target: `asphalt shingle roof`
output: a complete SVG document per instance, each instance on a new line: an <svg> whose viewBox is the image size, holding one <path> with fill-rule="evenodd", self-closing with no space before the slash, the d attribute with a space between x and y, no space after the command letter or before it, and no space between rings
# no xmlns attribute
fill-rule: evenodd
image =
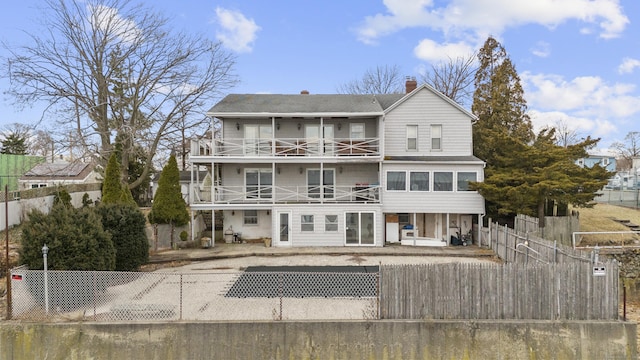
<svg viewBox="0 0 640 360"><path fill-rule="evenodd" d="M379 113L403 97L405 94L375 95L322 94L279 95L275 94L230 94L211 108L209 112L219 115L226 113L270 113L274 114L299 113L315 113L319 114L326 113L369 113Z"/></svg>

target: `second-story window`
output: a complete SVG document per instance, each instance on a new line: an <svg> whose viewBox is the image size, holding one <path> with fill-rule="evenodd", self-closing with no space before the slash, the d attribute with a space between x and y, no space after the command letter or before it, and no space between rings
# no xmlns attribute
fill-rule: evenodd
<svg viewBox="0 0 640 360"><path fill-rule="evenodd" d="M411 171L410 174L410 191L429 191L429 172L415 172Z"/></svg>
<svg viewBox="0 0 640 360"><path fill-rule="evenodd" d="M453 191L453 172L434 172L434 191Z"/></svg>
<svg viewBox="0 0 640 360"><path fill-rule="evenodd" d="M406 191L406 171L388 171L386 178L386 189L389 191Z"/></svg>
<svg viewBox="0 0 640 360"><path fill-rule="evenodd" d="M476 182L477 180L477 173L475 172L458 172L457 175L457 190L460 191L471 191L469 187L469 182Z"/></svg>
<svg viewBox="0 0 640 360"><path fill-rule="evenodd" d="M431 149L434 150L442 150L442 125L436 124L438 125L431 125Z"/></svg>
<svg viewBox="0 0 640 360"><path fill-rule="evenodd" d="M406 149L409 151L414 151L418 150L418 125L407 125L406 128Z"/></svg>
<svg viewBox="0 0 640 360"><path fill-rule="evenodd" d="M251 199L270 199L272 196L272 171L269 169L247 169L245 173L245 188L246 198Z"/></svg>

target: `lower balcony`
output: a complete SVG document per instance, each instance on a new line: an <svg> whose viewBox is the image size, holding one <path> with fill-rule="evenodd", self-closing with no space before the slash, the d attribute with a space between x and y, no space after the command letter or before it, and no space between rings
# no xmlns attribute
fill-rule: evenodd
<svg viewBox="0 0 640 360"><path fill-rule="evenodd" d="M294 186L290 187L282 186L214 186L212 191L202 190L193 190L192 204L251 204L324 203L379 203L379 185L356 184L352 186Z"/></svg>

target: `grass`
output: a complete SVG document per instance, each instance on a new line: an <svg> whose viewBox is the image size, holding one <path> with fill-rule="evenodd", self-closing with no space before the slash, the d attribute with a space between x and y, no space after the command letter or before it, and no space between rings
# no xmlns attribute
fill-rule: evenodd
<svg viewBox="0 0 640 360"><path fill-rule="evenodd" d="M574 208L573 210L579 212L580 226L580 231L584 232L603 231L630 231L631 229L619 221L627 221L633 224L640 225L640 210L607 204L600 203L591 208ZM582 235L580 245L640 245L640 236L636 234L601 234L599 235Z"/></svg>

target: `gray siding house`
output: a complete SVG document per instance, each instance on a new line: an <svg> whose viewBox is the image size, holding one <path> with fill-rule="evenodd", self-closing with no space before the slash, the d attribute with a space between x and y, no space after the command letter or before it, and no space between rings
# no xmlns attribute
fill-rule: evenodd
<svg viewBox="0 0 640 360"><path fill-rule="evenodd" d="M242 94L228 95L209 110L208 115L221 123L221 137L192 141L190 159L194 181L189 198L192 211L222 211L225 230L240 234L241 239L272 238L272 246L382 246L386 243L420 246L447 246L453 234L471 232L473 222L481 221L484 212L484 199L477 192L468 190L468 181L483 181L484 162L472 155L472 125L476 117L428 85L417 87L414 79L408 79L406 94L378 95L311 95L304 91L298 95ZM196 186L201 168L213 173L211 187Z"/></svg>

